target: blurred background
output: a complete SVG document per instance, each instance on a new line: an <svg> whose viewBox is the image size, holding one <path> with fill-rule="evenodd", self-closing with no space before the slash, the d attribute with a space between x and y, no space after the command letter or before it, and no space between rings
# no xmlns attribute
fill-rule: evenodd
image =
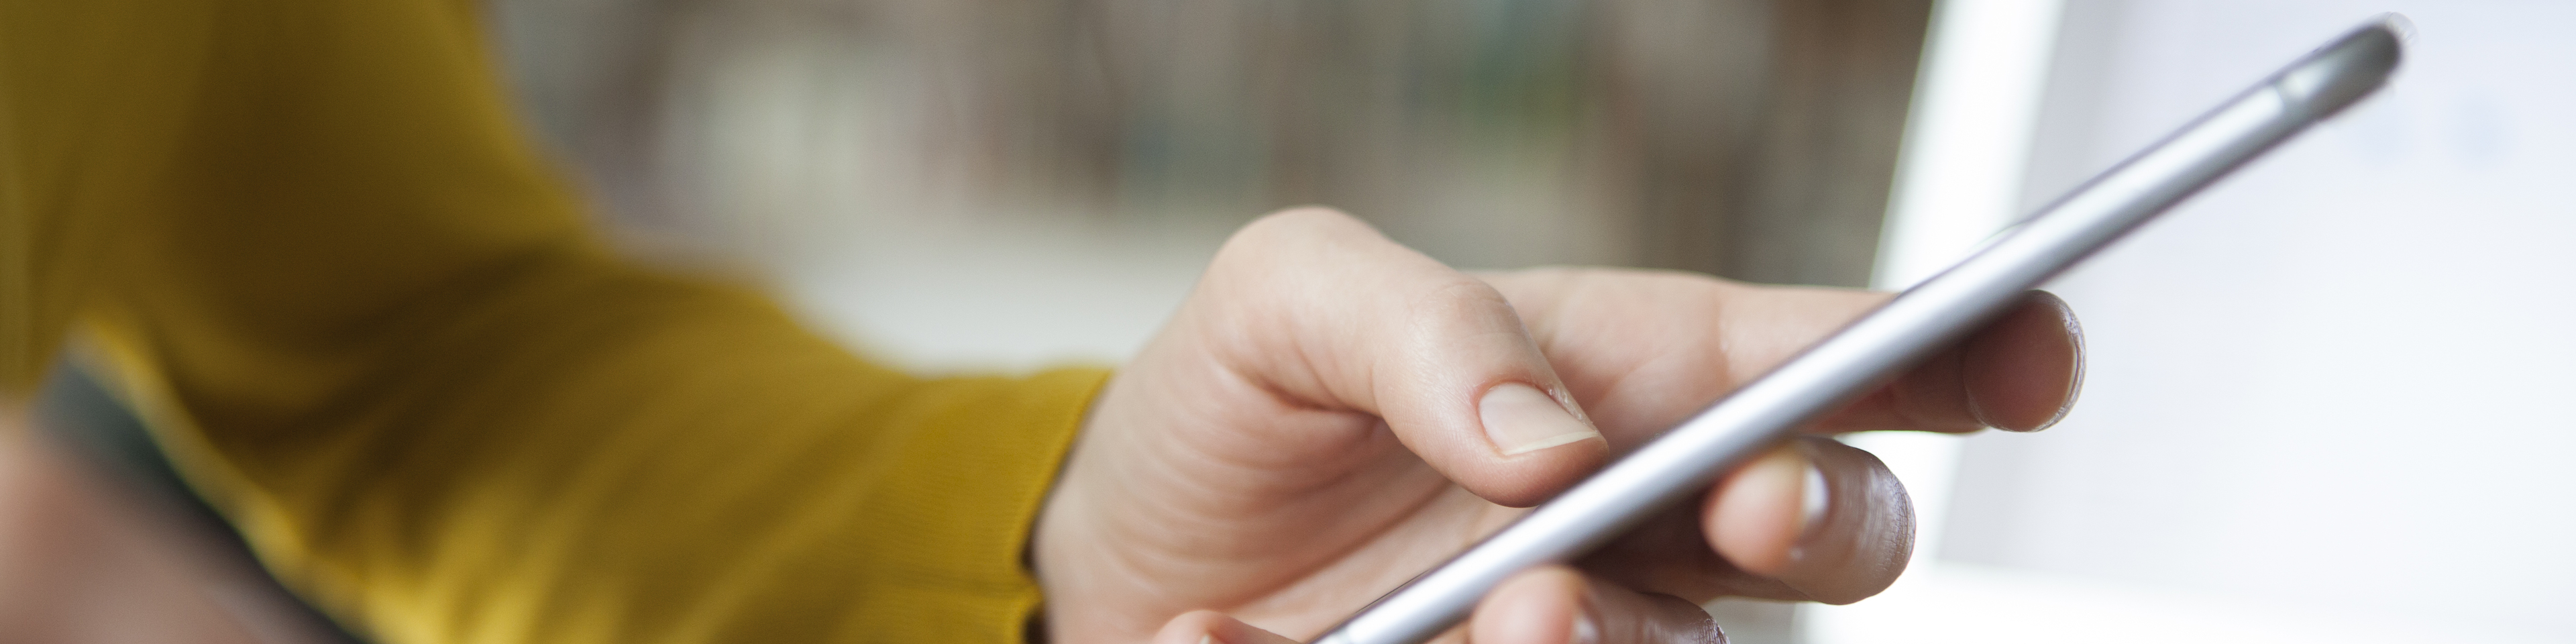
<svg viewBox="0 0 2576 644"><path fill-rule="evenodd" d="M2381 11L2404 11L2420 29L2397 80L2384 92L2234 176L2052 285L2084 318L2090 357L2084 399L2061 426L2039 435L1850 436L1890 461L1913 489L1924 519L1915 568L1886 595L1842 608L1727 601L1711 606L1740 644L1924 641L2576 642L2576 466L2576 419L2571 421L2576 201L2564 187L2576 172L2576 38L2576 5L2540 1L2126 0L487 0L496 46L534 130L600 203L600 220L638 254L766 281L811 321L863 351L925 371L1020 369L1067 361L1115 362L1151 335L1231 229L1272 208L1318 202L1350 210L1433 257L1470 268L1572 263L1680 268L1757 281L1901 288L1939 269L1995 230L2327 39ZM113 548L141 580L98 619L136 633L193 615L237 626L188 630L204 641L330 641L336 633L290 617L212 540L152 533ZM169 522L105 471L42 476L22 457L0 468L0 482L75 480L132 532ZM42 520L46 509L16 507L6 520Z"/></svg>
<svg viewBox="0 0 2576 644"><path fill-rule="evenodd" d="M1924 0L1595 0L1105 0L491 0L499 44L534 124L602 197L606 218L648 251L747 264L853 342L917 366L1023 366L1056 359L1117 359L1153 330L1227 233L1257 215L1286 206L1323 202L1362 215L1396 238L1455 265L1489 267L1566 263L1668 266L1766 281L1861 285L1867 282L1931 4Z"/></svg>

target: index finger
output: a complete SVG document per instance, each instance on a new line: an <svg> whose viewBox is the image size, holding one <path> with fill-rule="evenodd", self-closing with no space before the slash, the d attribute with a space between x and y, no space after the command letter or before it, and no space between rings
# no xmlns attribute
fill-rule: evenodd
<svg viewBox="0 0 2576 644"><path fill-rule="evenodd" d="M1547 269L1483 276L1510 299L1565 384L1615 446L1627 448L1672 426L1886 301L1891 294L1842 289L1748 285L1687 273L1606 269ZM2081 333L2062 300L2035 290L2017 307L1966 340L1938 354L1817 424L1815 432L1897 429L1959 432L1994 426L2027 431L2042 428L2061 415L2074 398L2081 374Z"/></svg>
<svg viewBox="0 0 2576 644"><path fill-rule="evenodd" d="M1841 432L1886 429L1967 432L1989 427L2018 432L2041 431L2062 419L2080 393L2083 361L2080 325L2063 300L2045 291L2028 291L2015 307L1963 340L1923 361L1895 380L1819 422L1818 431Z"/></svg>

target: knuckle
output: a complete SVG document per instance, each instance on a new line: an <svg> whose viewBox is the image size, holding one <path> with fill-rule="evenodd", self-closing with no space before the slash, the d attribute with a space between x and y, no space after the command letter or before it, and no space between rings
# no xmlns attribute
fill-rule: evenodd
<svg viewBox="0 0 2576 644"><path fill-rule="evenodd" d="M1220 248L1211 262L1211 272L1227 272L1268 265L1297 248L1321 243L1351 228L1367 229L1356 218L1337 210L1320 206L1303 206L1276 211L1257 218L1238 229Z"/></svg>
<svg viewBox="0 0 2576 644"><path fill-rule="evenodd" d="M1416 340L1443 338L1473 342L1487 342L1499 337L1515 343L1524 342L1527 332L1518 312L1501 292L1488 283L1463 274L1441 277L1439 282L1428 285L1404 309L1410 317L1407 325L1426 333Z"/></svg>
<svg viewBox="0 0 2576 644"><path fill-rule="evenodd" d="M1439 281L1425 290L1420 304L1426 305L1434 310L1479 313L1510 312L1511 308L1509 301L1500 291L1484 281L1462 274L1441 276Z"/></svg>
<svg viewBox="0 0 2576 644"><path fill-rule="evenodd" d="M1365 226L1356 218L1339 210L1322 206L1299 206L1272 212L1257 218L1237 231L1232 239L1253 242L1274 242L1283 240L1312 237Z"/></svg>
<svg viewBox="0 0 2576 644"><path fill-rule="evenodd" d="M1314 224L1356 224L1358 219L1338 209L1321 205L1302 205L1282 209L1269 213L1256 220L1255 224L1266 222Z"/></svg>

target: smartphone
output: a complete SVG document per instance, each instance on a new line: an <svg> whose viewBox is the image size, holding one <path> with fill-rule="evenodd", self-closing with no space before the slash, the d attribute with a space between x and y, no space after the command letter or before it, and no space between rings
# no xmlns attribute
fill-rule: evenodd
<svg viewBox="0 0 2576 644"><path fill-rule="evenodd" d="M1698 496L1722 473L1793 435L1798 429L1888 381L1905 368L1974 331L2018 301L2021 295L2246 163L2381 87L2400 62L2402 40L2412 28L2401 15L2385 14L2310 53L2007 229L1971 257L1903 293L1450 560L1380 598L1322 636L1315 644L1419 644L1464 620L1481 597L1517 571L1580 557L1670 505Z"/></svg>

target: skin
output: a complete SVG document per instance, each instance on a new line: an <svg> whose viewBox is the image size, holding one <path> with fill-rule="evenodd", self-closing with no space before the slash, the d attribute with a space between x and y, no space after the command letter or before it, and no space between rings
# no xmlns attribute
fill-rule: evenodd
<svg viewBox="0 0 2576 644"><path fill-rule="evenodd" d="M1059 644L1122 642L1265 644L1308 640L1376 597L1465 547L1889 297L1860 291L1750 286L1682 272L1553 268L1501 273L1464 274L1394 243L1340 212L1311 208L1279 212L1249 225L1226 244L1171 323L1103 391L1040 520L1031 556L1045 593L1048 636ZM1524 572L1486 597L1469 623L1442 640L1497 644L1722 641L1699 604L1723 595L1846 603L1880 592L1900 573L1912 546L1912 508L1902 488L1875 457L1820 437L1797 440L1722 477L1700 504L1678 507L1581 561ZM2081 350L2074 320L2057 298L2036 292L2009 315L1816 425L1814 434L1886 429L1965 432L1992 426L2029 432L2056 422L2078 389ZM1478 402L1497 385L1525 384L1578 411L1600 435L1516 454L1488 436ZM1810 503L1810 478L1825 484Z"/></svg>
<svg viewBox="0 0 2576 644"><path fill-rule="evenodd" d="M244 575L259 574L216 554L217 550L158 520L166 510L120 486L70 446L59 444L31 428L22 405L0 399L0 642L63 644L154 642L177 644L292 644L322 641L303 632L268 598L241 592Z"/></svg>

